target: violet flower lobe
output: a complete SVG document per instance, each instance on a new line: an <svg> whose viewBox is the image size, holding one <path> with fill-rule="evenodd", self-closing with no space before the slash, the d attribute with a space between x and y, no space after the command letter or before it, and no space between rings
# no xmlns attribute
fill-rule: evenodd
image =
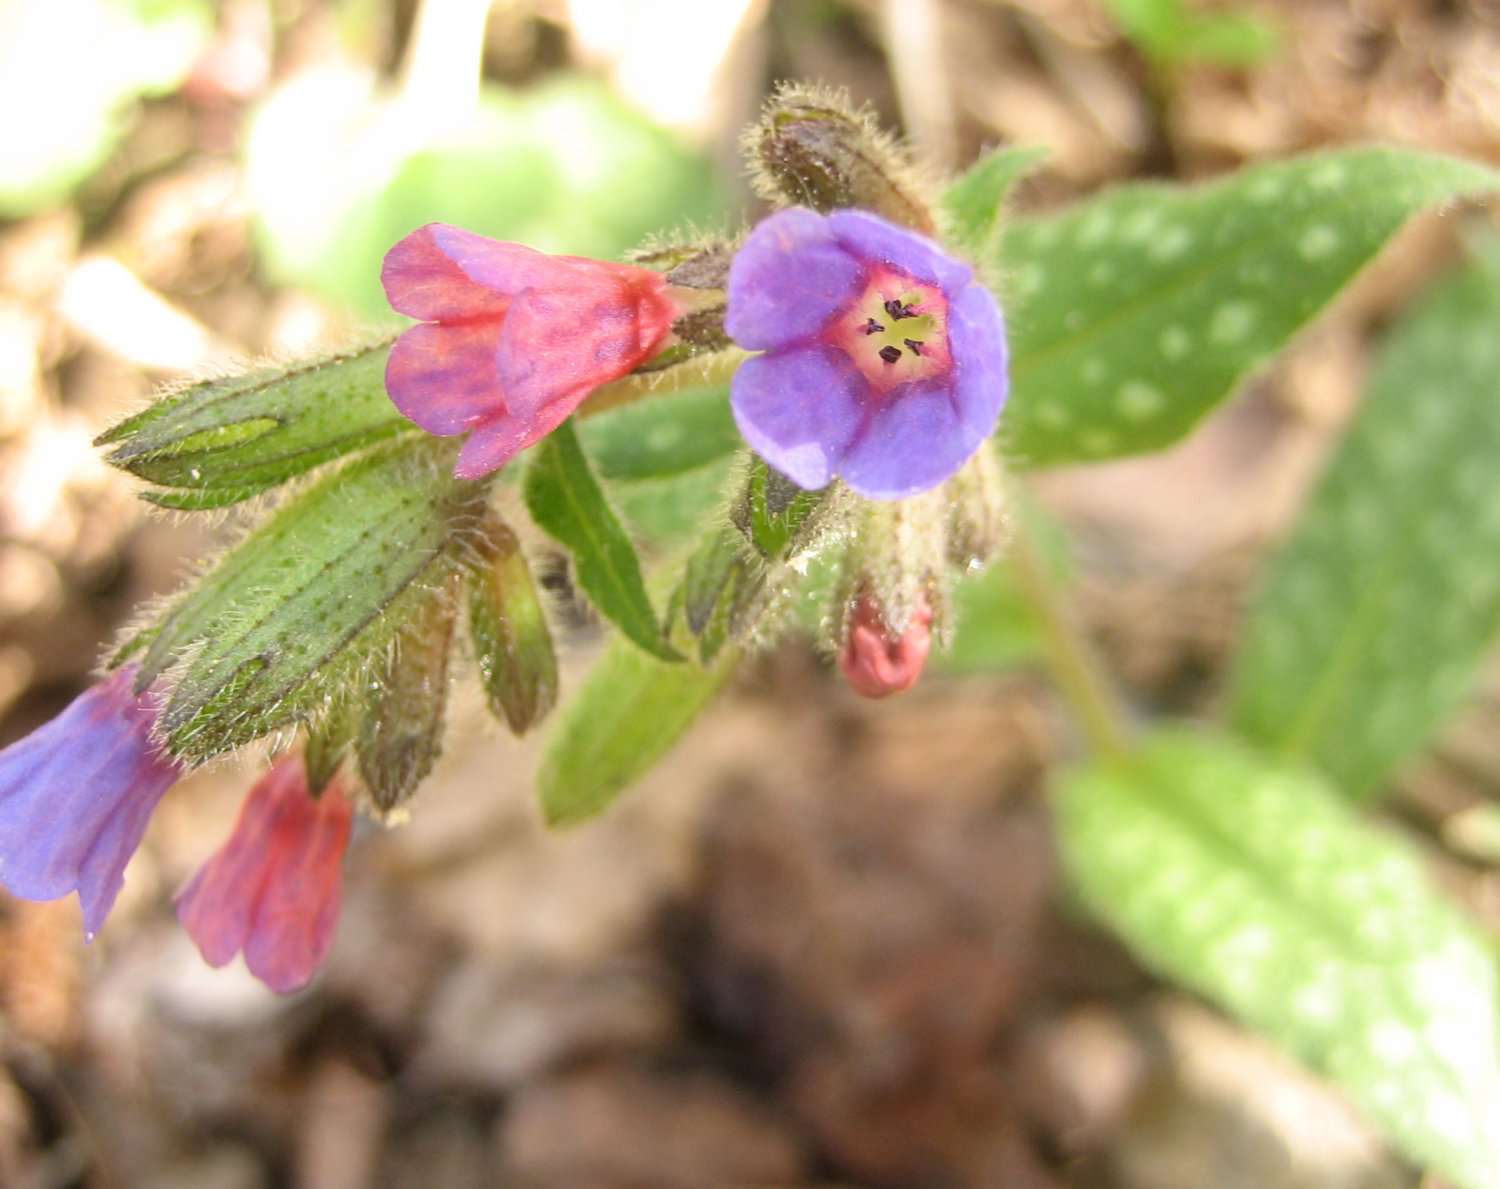
<svg viewBox="0 0 1500 1189"><path fill-rule="evenodd" d="M387 391L401 414L438 437L469 433L454 471L459 478L481 478L556 428L596 387L627 374L659 352L679 312L661 274L639 267L572 256L550 256L518 244L496 241L447 224L429 224L406 236L386 254L381 278L393 309L424 321L402 334L392 349L386 372Z"/></svg>
<svg viewBox="0 0 1500 1189"><path fill-rule="evenodd" d="M150 817L164 793L181 775L181 767L161 751L151 737L157 715L147 693L137 695L132 688L138 667L123 666L74 700L60 715L0 752L0 883L16 896L45 901L77 891L82 908L85 933L91 939L102 925L122 887L125 868L140 843Z"/></svg>
<svg viewBox="0 0 1500 1189"><path fill-rule="evenodd" d="M861 210L839 210L827 216L795 207L774 214L755 228L733 261L729 275L726 331L742 347L763 352L741 365L730 389L733 412L744 438L766 461L804 488L820 488L836 476L870 499L899 499L934 487L953 475L993 431L1008 390L1004 327L998 304L969 268L923 237Z"/></svg>
<svg viewBox="0 0 1500 1189"><path fill-rule="evenodd" d="M301 754L283 757L250 789L230 837L175 898L179 920L210 966L221 967L242 951L249 970L273 991L286 994L308 984L330 948L340 909L343 859L349 840L354 810L337 774L315 799L310 792Z"/></svg>

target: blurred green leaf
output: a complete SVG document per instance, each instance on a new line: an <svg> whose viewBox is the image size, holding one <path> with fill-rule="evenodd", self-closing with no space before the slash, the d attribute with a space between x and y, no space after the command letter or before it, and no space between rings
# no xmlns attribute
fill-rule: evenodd
<svg viewBox="0 0 1500 1189"><path fill-rule="evenodd" d="M1004 552L986 570L960 578L953 593L956 630L952 642L933 658L940 667L954 673L992 672L1038 662L1044 657L1044 636L1040 620L1018 584L1009 557ZM1025 530L1056 585L1065 586L1072 580L1074 570L1067 530L1018 482L1009 486L1010 514L1024 522Z"/></svg>
<svg viewBox="0 0 1500 1189"><path fill-rule="evenodd" d="M412 428L386 396L383 373L390 344L386 343L293 368L261 368L241 376L198 383L163 398L102 434L94 444L114 446L106 461L172 491L143 493L146 500L174 508L219 508L255 496L321 464Z"/></svg>
<svg viewBox="0 0 1500 1189"><path fill-rule="evenodd" d="M262 245L277 275L348 304L368 317L391 317L378 277L383 254L401 237L427 222L442 221L546 251L612 258L661 228L687 220L706 222L721 217L723 197L705 160L685 150L598 85L581 79L555 81L518 95L488 88L471 118L454 126L438 113L413 112L378 92L373 75L324 68L299 75L277 91L255 118L248 145L247 182L261 219Z"/></svg>
<svg viewBox="0 0 1500 1189"><path fill-rule="evenodd" d="M0 215L20 216L59 202L108 155L123 130L131 101L139 95L170 91L182 81L206 43L213 24L213 10L206 0L5 0L0 5L0 111L7 113L4 134L0 136Z"/></svg>
<svg viewBox="0 0 1500 1189"><path fill-rule="evenodd" d="M665 664L617 638L610 643L572 700L565 706L549 738L537 780L545 820L554 825L575 823L603 811L620 792L646 773L675 744L732 673L740 659L737 648L723 648L713 664L703 669L693 664Z"/></svg>
<svg viewBox="0 0 1500 1189"><path fill-rule="evenodd" d="M1430 887L1416 858L1398 839L1364 822L1314 774L1211 738L1169 734L1152 739L1131 761L1088 766L1064 778L1057 804L1064 863L1084 902L1154 968L1210 998L1335 1081L1407 1154L1468 1189L1500 1187L1500 1031L1495 960L1486 939Z"/></svg>
<svg viewBox="0 0 1500 1189"><path fill-rule="evenodd" d="M574 559L578 581L599 611L638 646L666 661L681 659L663 637L660 623L645 586L635 549L606 498L583 453L572 421L565 422L528 453L523 485L526 504L537 525L567 547Z"/></svg>
<svg viewBox="0 0 1500 1189"><path fill-rule="evenodd" d="M1443 284L1392 333L1356 420L1282 552L1273 562L1249 618L1233 679L1231 722L1248 737L1277 751L1307 755L1350 794L1377 792L1398 763L1420 749L1461 701L1500 624L1500 485L1496 482L1500 443L1500 408L1495 394L1500 370L1500 270L1475 265Z"/></svg>
<svg viewBox="0 0 1500 1189"><path fill-rule="evenodd" d="M739 450L742 442L731 413L725 388L711 388L657 396L603 412L578 422L579 434L590 457L604 479L630 481L668 478L697 469Z"/></svg>
<svg viewBox="0 0 1500 1189"><path fill-rule="evenodd" d="M962 252L980 255L988 253L999 227L1000 216L1006 196L1016 183L1038 167L1048 154L1046 148L1007 146L986 153L948 187L942 196L941 205L948 224L949 235Z"/></svg>
<svg viewBox="0 0 1500 1189"><path fill-rule="evenodd" d="M1201 12L1190 9L1182 0L1109 0L1109 6L1126 35L1149 57L1164 64L1201 62L1230 66L1252 66L1266 59L1278 49L1279 39L1275 30L1249 13L1219 11Z"/></svg>
<svg viewBox="0 0 1500 1189"><path fill-rule="evenodd" d="M452 444L421 438L380 448L327 477L286 506L229 553L168 610L151 633L140 679L144 685L175 665L159 727L172 753L197 763L290 723L310 720L326 708L331 695L363 673L452 568L484 497L484 485L452 479Z"/></svg>
<svg viewBox="0 0 1500 1189"><path fill-rule="evenodd" d="M1148 185L1118 188L1060 215L1008 223L999 239L1000 267L1012 280L1011 312L1013 392L1002 421L1012 455L1024 466L1095 460L1156 449L1176 441L1315 316L1413 214L1432 204L1500 188L1500 174L1477 163L1413 151L1363 148L1303 157L1252 168L1210 185L1188 188Z"/></svg>
<svg viewBox="0 0 1500 1189"><path fill-rule="evenodd" d="M735 466L733 455L725 455L703 466L663 479L613 483L610 490L627 522L645 540L660 546L669 546L693 539L701 531L706 518L724 502L726 485Z"/></svg>

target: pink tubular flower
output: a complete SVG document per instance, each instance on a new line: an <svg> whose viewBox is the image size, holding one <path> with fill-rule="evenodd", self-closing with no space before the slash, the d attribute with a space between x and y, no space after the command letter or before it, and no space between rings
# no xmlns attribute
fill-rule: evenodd
<svg viewBox="0 0 1500 1189"><path fill-rule="evenodd" d="M381 278L392 307L425 323L403 333L393 348L386 370L386 388L401 414L439 437L469 433L454 472L460 478L481 478L556 428L596 387L627 374L659 351L678 313L661 274L633 266L569 256L548 256L518 244L495 241L456 227L435 223L422 227L397 243L385 257Z"/></svg>
<svg viewBox="0 0 1500 1189"><path fill-rule="evenodd" d="M249 970L275 992L289 993L308 983L330 948L340 906L342 862L351 831L353 810L336 777L316 800L310 795L301 755L282 757L250 790L231 836L177 895L178 918L210 966L223 966L242 950Z"/></svg>
<svg viewBox="0 0 1500 1189"><path fill-rule="evenodd" d="M102 925L122 887L126 865L140 843L150 817L160 799L181 774L179 765L161 752L151 737L157 715L147 696L132 690L138 667L129 664L78 696L60 715L0 752L0 881L12 894L31 900L55 899L76 890L82 907L85 933L91 939Z"/></svg>
<svg viewBox="0 0 1500 1189"><path fill-rule="evenodd" d="M868 594L862 594L857 601L846 643L840 658L840 666L851 688L861 696L878 699L909 690L920 677L931 647L932 610L925 602L912 616L906 630L898 637L887 627L879 607Z"/></svg>

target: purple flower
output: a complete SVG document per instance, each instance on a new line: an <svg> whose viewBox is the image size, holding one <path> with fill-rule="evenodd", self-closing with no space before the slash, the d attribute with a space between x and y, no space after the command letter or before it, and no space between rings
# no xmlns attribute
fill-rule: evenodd
<svg viewBox="0 0 1500 1189"><path fill-rule="evenodd" d="M82 906L85 934L91 939L100 928L124 882L124 869L142 839L148 820L163 794L181 776L180 766L160 751L150 736L157 716L146 695L132 692L137 666L124 666L74 700L59 716L0 752L0 883L19 898L50 900L76 890Z"/></svg>
<svg viewBox="0 0 1500 1189"><path fill-rule="evenodd" d="M952 475L993 431L1008 391L1003 319L992 294L974 279L970 267L946 255L931 241L860 210L842 210L826 216L794 207L775 214L757 226L735 258L729 276L726 330L741 347L764 352L742 364L732 383L731 402L741 433L764 459L804 488L821 488L836 475L868 498L894 499L930 489Z"/></svg>

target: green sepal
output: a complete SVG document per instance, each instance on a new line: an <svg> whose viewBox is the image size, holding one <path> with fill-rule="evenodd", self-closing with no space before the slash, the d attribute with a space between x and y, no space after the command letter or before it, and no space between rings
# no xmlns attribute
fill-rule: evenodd
<svg viewBox="0 0 1500 1189"><path fill-rule="evenodd" d="M586 459L571 420L562 424L531 451L523 482L524 499L537 525L569 549L574 559L578 582L598 610L637 646L667 661L682 659L666 641L644 582L636 551Z"/></svg>
<svg viewBox="0 0 1500 1189"><path fill-rule="evenodd" d="M448 662L457 615L456 588L461 575L456 572L427 596L387 647L386 654L369 681L370 691L354 747L359 773L370 802L379 817L389 815L413 795L440 755L448 690Z"/></svg>
<svg viewBox="0 0 1500 1189"><path fill-rule="evenodd" d="M455 567L482 510L485 486L452 478L453 444L422 436L379 449L328 476L287 505L228 554L161 617L144 655L136 685L142 689L163 675L170 692L157 726L170 753L190 763L202 762L288 724L318 718L347 683L360 678L404 624Z"/></svg>
<svg viewBox="0 0 1500 1189"><path fill-rule="evenodd" d="M95 445L114 447L106 461L166 490L142 493L149 502L182 511L225 507L255 496L323 464L413 428L385 395L384 370L390 344L384 343L295 368L262 368L237 377L201 382L166 397L101 434Z"/></svg>
<svg viewBox="0 0 1500 1189"><path fill-rule="evenodd" d="M731 511L731 520L759 555L768 560L786 560L800 550L813 535L815 514L831 499L833 485L817 490L805 490L770 467L758 457L753 457L742 495Z"/></svg>
<svg viewBox="0 0 1500 1189"><path fill-rule="evenodd" d="M504 719L515 734L524 733L544 718L556 703L559 682L556 658L544 608L525 556L512 530L496 519L487 526L468 585L468 611L471 640L488 704L495 717Z"/></svg>
<svg viewBox="0 0 1500 1189"><path fill-rule="evenodd" d="M354 697L336 697L330 710L309 727L303 750L303 759L309 792L316 796L324 790L342 765L357 736L360 718Z"/></svg>

